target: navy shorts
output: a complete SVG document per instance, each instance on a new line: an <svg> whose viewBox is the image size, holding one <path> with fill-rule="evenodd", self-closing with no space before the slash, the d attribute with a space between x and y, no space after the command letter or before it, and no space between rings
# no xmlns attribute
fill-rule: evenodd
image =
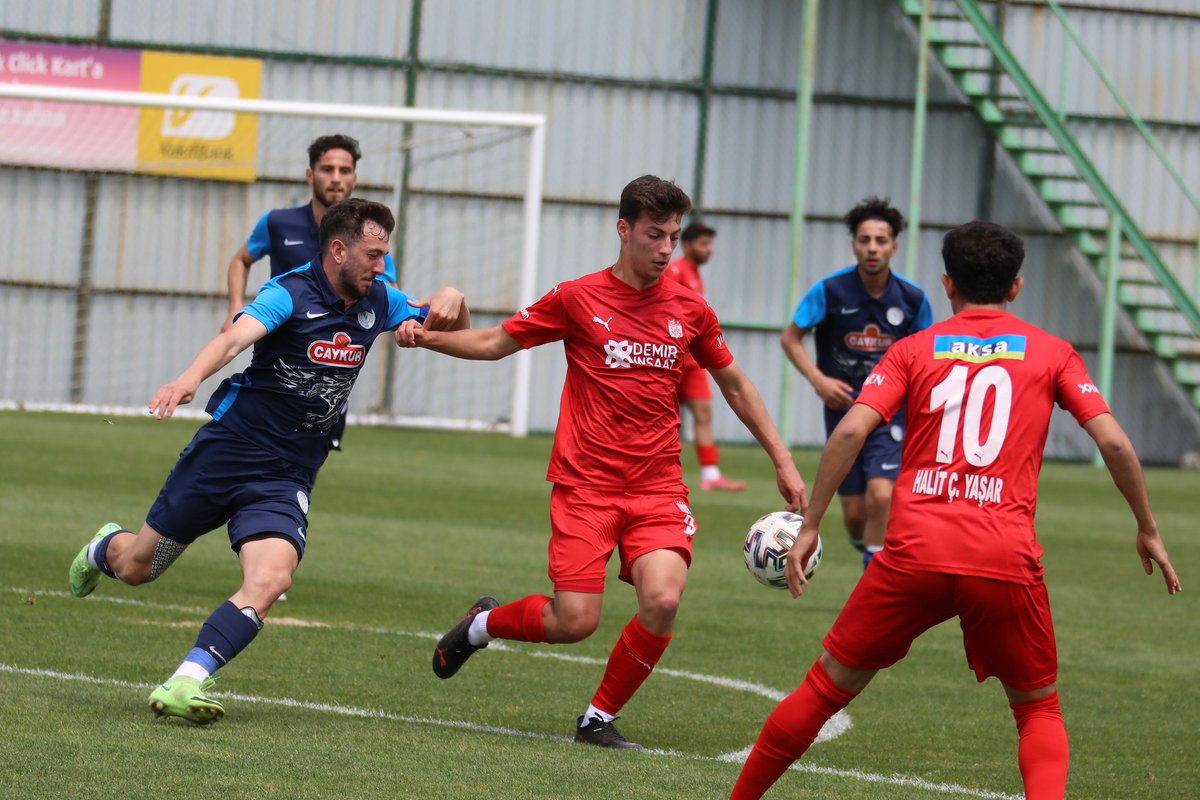
<svg viewBox="0 0 1200 800"><path fill-rule="evenodd" d="M185 545L226 523L232 548L236 553L245 541L267 534L283 536L293 544L299 557L303 557L307 528L307 513L315 472L298 467L254 445L219 425L208 423L202 427L182 452L146 517L147 524L164 537Z"/></svg>
<svg viewBox="0 0 1200 800"><path fill-rule="evenodd" d="M895 481L898 477L904 434L904 410L902 407L890 421L878 427L869 434L860 453L851 466L845 478L837 490L839 495L856 495L865 493L868 479L880 477ZM844 415L846 410L833 410L825 407L826 436L830 434Z"/></svg>

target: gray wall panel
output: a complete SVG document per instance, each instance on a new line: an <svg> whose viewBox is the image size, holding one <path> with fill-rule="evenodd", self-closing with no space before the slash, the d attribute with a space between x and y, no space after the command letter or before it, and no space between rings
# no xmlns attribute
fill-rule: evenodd
<svg viewBox="0 0 1200 800"><path fill-rule="evenodd" d="M20 402L53 400L65 401L69 398L76 304L74 293L41 289L27 289L5 286L0 288L0 320L6 345L0 349L0 399Z"/></svg>
<svg viewBox="0 0 1200 800"><path fill-rule="evenodd" d="M85 205L85 179L82 174L6 167L0 169L0 195L13 201L8 203L5 214L0 215L0 241L5 242L0 254L0 277L26 281L73 284L78 280L84 231L80 223Z"/></svg>
<svg viewBox="0 0 1200 800"><path fill-rule="evenodd" d="M0 27L21 31L52 31L61 36L95 36L99 27L101 3L97 0L39 0L39 2L0 2Z"/></svg>

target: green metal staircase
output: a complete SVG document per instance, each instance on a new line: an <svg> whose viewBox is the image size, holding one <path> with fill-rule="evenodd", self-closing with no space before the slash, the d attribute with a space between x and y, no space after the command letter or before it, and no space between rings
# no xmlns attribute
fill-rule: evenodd
<svg viewBox="0 0 1200 800"><path fill-rule="evenodd" d="M1003 37L974 0L933 0L928 43L933 53L1057 219L1065 235L1103 278L1112 257L1120 259L1115 279L1116 299L1196 408L1200 409L1200 316L1195 299L1191 298L1100 174L1063 121L1003 41ZM923 0L898 0L901 10L920 27Z"/></svg>

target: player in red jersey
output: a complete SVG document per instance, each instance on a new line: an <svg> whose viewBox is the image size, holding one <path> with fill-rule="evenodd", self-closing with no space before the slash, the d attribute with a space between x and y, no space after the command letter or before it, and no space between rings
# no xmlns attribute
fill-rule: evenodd
<svg viewBox="0 0 1200 800"><path fill-rule="evenodd" d="M605 747L638 748L613 727L615 716L649 675L670 641L674 619L686 582L696 524L688 506L680 459L678 389L685 352L710 371L730 406L767 452L775 466L778 488L789 510L805 507L805 486L757 391L729 354L716 315L700 296L675 283L660 280L679 236L681 217L692 208L689 197L673 183L648 175L632 181L622 192L616 229L620 240L619 258L612 267L557 285L541 299L494 328L473 330L463 337L406 325L395 337L402 346L420 346L462 358L495 360L546 342L563 341L568 367L547 478L552 482L549 569L555 596L535 594L501 606L494 597L482 596L436 646L432 669L441 678L450 678L470 656L494 638L533 642L573 643L593 634L601 615L606 564L615 548L620 552L620 578L636 588L637 613L623 629L589 707L576 723L575 740Z"/></svg>
<svg viewBox="0 0 1200 800"><path fill-rule="evenodd" d="M694 442L701 471L701 490L742 491L746 485L744 481L731 480L722 474L719 465L719 452L713 429L712 393L707 371L698 365L693 358L685 354L679 397L680 402L690 410L693 421ZM700 295L704 295L704 283L698 269L711 258L716 231L705 223L693 222L683 229L680 241L682 256L668 263L664 276L685 286Z"/></svg>
<svg viewBox="0 0 1200 800"><path fill-rule="evenodd" d="M1137 529L1135 547L1147 575L1157 563L1170 595L1182 590L1153 517L1137 455L1070 345L1004 310L1022 288L1023 242L1011 232L993 223L973 222L948 232L943 242L944 286L956 315L897 342L868 377L855 404L833 432L823 452L807 514L794 546L802 554L813 549L825 510L868 433L907 402L907 433L883 551L865 572L823 642L825 648L799 687L770 713L733 790L732 799L759 798L808 747L826 720L850 702L880 670L902 660L916 636L948 618L959 617L968 663L979 681L994 675L1004 686L1019 732L1018 761L1027 800L1064 797L1069 747L1058 699L1056 644L1034 527L1037 480L1054 402L1068 410L1097 444L1115 484L1132 511ZM793 597L803 593L802 559L788 559L785 571Z"/></svg>

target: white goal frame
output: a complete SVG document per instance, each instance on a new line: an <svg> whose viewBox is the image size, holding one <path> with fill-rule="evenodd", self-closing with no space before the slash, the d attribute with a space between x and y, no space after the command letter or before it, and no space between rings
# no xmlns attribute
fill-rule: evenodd
<svg viewBox="0 0 1200 800"><path fill-rule="evenodd" d="M84 89L0 82L0 98L93 104L251 113L263 112L281 116L316 116L332 118L443 125L471 125L526 129L529 133L529 150L523 201L523 240L517 300L521 309L535 300L546 139L545 135L546 115L537 114L323 103L266 99L220 98L126 91ZM524 349L516 353L510 434L519 437L527 435L529 428L532 369L532 355Z"/></svg>

